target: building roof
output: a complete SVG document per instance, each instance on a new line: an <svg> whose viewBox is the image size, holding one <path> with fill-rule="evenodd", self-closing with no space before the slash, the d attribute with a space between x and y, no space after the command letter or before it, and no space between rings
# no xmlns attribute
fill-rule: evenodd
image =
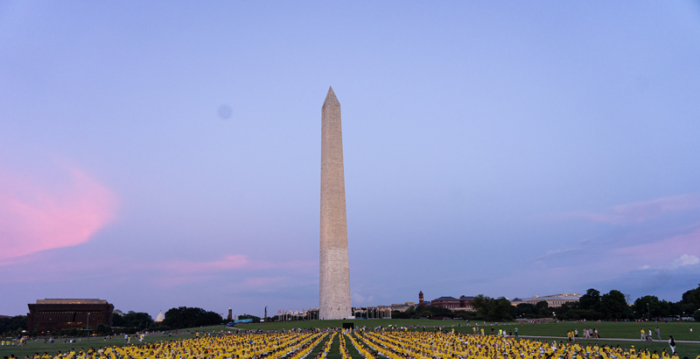
<svg viewBox="0 0 700 359"><path fill-rule="evenodd" d="M442 300L457 300L459 299L449 296L443 296L436 299L431 300L433 301Z"/></svg>
<svg viewBox="0 0 700 359"><path fill-rule="evenodd" d="M98 299L53 299L47 298L45 299L36 301L36 304L108 304L106 300Z"/></svg>
<svg viewBox="0 0 700 359"><path fill-rule="evenodd" d="M159 313L155 321L156 322L160 322L164 321L165 317L162 312L163 311L159 311Z"/></svg>
<svg viewBox="0 0 700 359"><path fill-rule="evenodd" d="M557 300L570 301L576 301L581 298L581 294L576 294L562 293L564 294L559 294L544 296L540 296L536 295L531 297L525 298L514 298L513 302L517 301L524 302L533 302Z"/></svg>

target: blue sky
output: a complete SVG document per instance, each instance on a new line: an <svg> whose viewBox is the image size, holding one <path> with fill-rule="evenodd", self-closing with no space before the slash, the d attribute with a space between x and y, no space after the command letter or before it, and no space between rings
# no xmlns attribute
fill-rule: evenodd
<svg viewBox="0 0 700 359"><path fill-rule="evenodd" d="M419 289L430 299L445 295L524 296L617 289L635 298L649 293L676 302L683 291L696 287L700 269L700 5L695 1L579 2L225 2L122 2L118 3L9 1L0 2L0 286L7 295L0 304L0 314L26 314L26 304L45 297L106 298L119 309L157 313L178 305L197 306L223 313L230 307L238 314L317 307L320 180L320 109L329 86L333 86L342 107L352 294L356 306L416 301Z"/></svg>

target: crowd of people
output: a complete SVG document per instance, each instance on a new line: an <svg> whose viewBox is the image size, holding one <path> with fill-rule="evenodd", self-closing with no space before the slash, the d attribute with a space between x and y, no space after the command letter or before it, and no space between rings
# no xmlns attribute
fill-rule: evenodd
<svg viewBox="0 0 700 359"><path fill-rule="evenodd" d="M408 328L341 330L329 329L294 330L277 332L220 333L213 336L210 332L194 338L162 341L158 343L132 344L66 351L52 355L46 352L42 355L36 353L23 359L304 359L322 343L326 342L315 355L315 359L327 359L335 340L339 340L339 356L343 359L353 359L348 346L356 348L355 359L376 359L380 356L390 359L604 359L681 359L675 350L675 342L671 336L669 341L670 353L665 348L661 351L637 350L633 346L628 349L604 345L576 343L577 330L568 332L568 342L516 338L512 333L501 332L493 335L484 335L483 329L470 334L458 333L454 331L409 331ZM584 329L584 337L597 337L597 329ZM19 359L12 356L3 359Z"/></svg>
<svg viewBox="0 0 700 359"><path fill-rule="evenodd" d="M526 339L518 340L512 337L471 335L464 335L440 332L361 332L350 333L383 356L392 359L414 358L419 359L442 359L455 358L478 359L482 358L499 359L547 359L551 358L564 359L680 359L675 350L675 342L669 341L671 348L670 353L663 349L661 353L647 349L638 351L633 346L629 349L624 349L619 345L615 347L605 345L589 344L585 345L572 342L553 342ZM700 359L700 354L695 358Z"/></svg>
<svg viewBox="0 0 700 359"><path fill-rule="evenodd" d="M64 353L59 351L55 355L35 353L32 357L26 355L25 359L227 359L231 358L242 359L264 358L269 359L302 359L329 334L314 332L290 332L283 333L230 335L220 336L210 336L181 340L171 340L158 343L151 343L139 345L109 346L97 349L79 350L72 349ZM6 359L17 359L13 355Z"/></svg>

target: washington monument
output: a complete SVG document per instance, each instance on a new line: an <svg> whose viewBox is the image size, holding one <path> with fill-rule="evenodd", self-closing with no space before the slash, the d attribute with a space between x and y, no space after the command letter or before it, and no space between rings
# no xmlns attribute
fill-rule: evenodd
<svg viewBox="0 0 700 359"><path fill-rule="evenodd" d="M322 106L322 145L321 168L321 205L320 228L320 300L319 308L321 320L330 319L342 319L351 316L351 306L348 251L345 191L340 104L331 87Z"/></svg>

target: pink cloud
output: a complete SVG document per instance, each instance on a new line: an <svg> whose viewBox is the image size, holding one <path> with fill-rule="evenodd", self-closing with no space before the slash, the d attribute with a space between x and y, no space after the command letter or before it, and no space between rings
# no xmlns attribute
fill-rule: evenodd
<svg viewBox="0 0 700 359"><path fill-rule="evenodd" d="M18 257L45 250L78 245L87 241L98 231L115 218L116 196L106 187L76 168L65 168L69 178L69 184L59 188L37 184L35 179L22 176L0 169L0 249L0 263L7 263Z"/></svg>
<svg viewBox="0 0 700 359"><path fill-rule="evenodd" d="M625 255L637 260L643 261L645 265L651 264L658 265L666 264L682 255L691 255L700 254L700 229L695 231L654 242L633 246L618 248L614 250L614 254Z"/></svg>
<svg viewBox="0 0 700 359"><path fill-rule="evenodd" d="M637 202L614 206L608 211L602 213L586 212L577 212L569 213L557 216L561 218L583 218L594 222L614 224L640 223L660 216L668 212L681 212L700 208L700 194L696 193L692 193L682 195L660 198L648 201Z"/></svg>

